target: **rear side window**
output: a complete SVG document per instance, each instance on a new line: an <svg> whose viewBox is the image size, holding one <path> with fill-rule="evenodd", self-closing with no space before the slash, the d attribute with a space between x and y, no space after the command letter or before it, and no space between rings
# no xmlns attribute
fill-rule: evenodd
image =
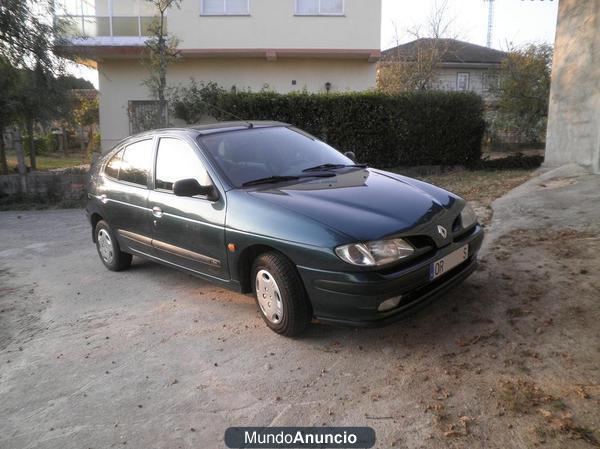
<svg viewBox="0 0 600 449"><path fill-rule="evenodd" d="M156 166L156 181L155 185L156 189L172 191L174 183L180 180L194 178L202 185L211 185L212 183L202 163L191 146L181 140L173 138L161 138L159 142Z"/></svg>
<svg viewBox="0 0 600 449"><path fill-rule="evenodd" d="M105 174L114 178L118 178L119 170L121 165L123 150L121 150L114 155L109 161L105 168Z"/></svg>
<svg viewBox="0 0 600 449"><path fill-rule="evenodd" d="M152 140L148 139L131 144L124 149L119 171L118 178L120 180L136 184L146 187L149 174L152 162Z"/></svg>

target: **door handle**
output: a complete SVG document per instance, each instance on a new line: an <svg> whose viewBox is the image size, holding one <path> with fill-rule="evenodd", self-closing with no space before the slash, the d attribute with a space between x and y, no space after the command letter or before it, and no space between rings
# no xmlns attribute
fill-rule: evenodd
<svg viewBox="0 0 600 449"><path fill-rule="evenodd" d="M161 218L163 213L161 208L160 207L154 206L152 209L152 213L154 217L159 218Z"/></svg>
<svg viewBox="0 0 600 449"><path fill-rule="evenodd" d="M108 201L107 195L105 194L103 194L98 197L100 201L104 204L106 204Z"/></svg>

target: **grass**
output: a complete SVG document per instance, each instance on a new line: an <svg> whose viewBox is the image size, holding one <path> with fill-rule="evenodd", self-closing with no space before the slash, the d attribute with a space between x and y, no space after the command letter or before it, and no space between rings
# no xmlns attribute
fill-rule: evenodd
<svg viewBox="0 0 600 449"><path fill-rule="evenodd" d="M541 389L533 383L525 380L520 380L504 382L499 393L499 399L503 406L510 411L516 414L526 414L532 411L539 406L555 400L552 396L548 395Z"/></svg>
<svg viewBox="0 0 600 449"><path fill-rule="evenodd" d="M83 154L78 152L74 152L66 155L58 153L43 155L37 155L36 160L37 170L47 170L72 167L89 163L87 154ZM16 154L14 151L8 150L7 153L7 160L10 172L16 172L18 165ZM28 157L26 157L26 165L30 167L30 161Z"/></svg>
<svg viewBox="0 0 600 449"><path fill-rule="evenodd" d="M478 201L484 203L488 203L501 196L531 178L535 170L529 169L512 169L510 170L499 170L495 171L481 170L453 170L445 173L433 175L419 176L419 179L443 188L452 192L470 201ZM401 169L397 170L391 170L399 173L403 173Z"/></svg>

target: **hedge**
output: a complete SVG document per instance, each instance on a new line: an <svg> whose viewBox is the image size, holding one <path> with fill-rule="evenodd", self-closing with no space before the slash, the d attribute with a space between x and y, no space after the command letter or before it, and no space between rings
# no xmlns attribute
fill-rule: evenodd
<svg viewBox="0 0 600 449"><path fill-rule="evenodd" d="M503 158L495 159L482 159L471 167L475 169L488 170L526 169L534 169L540 167L544 160L544 156L540 155L523 155L521 152L514 155L509 155Z"/></svg>
<svg viewBox="0 0 600 449"><path fill-rule="evenodd" d="M234 115L249 120L275 120L292 124L312 134L342 151L354 151L358 161L376 167L428 165L473 165L480 159L482 139L485 126L483 116L483 102L477 94L469 93L427 91L392 95L372 92L362 93L311 94L305 93L279 94L270 92L252 93L220 93L214 100L219 109L212 113L218 120L231 120ZM194 106L189 103L175 105L176 114L189 120L193 117ZM206 106L198 105L199 112L205 110Z"/></svg>

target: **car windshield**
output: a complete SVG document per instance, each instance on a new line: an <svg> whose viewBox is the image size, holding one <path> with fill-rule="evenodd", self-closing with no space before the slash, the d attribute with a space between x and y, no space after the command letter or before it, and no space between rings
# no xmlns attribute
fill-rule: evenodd
<svg viewBox="0 0 600 449"><path fill-rule="evenodd" d="M324 165L323 169L337 168L354 164L353 161L330 146L295 128L279 126L281 127L251 128L246 130L218 133L199 137L200 141L235 187L241 187L256 180L266 180L266 182L275 182L295 177L306 178L312 176L304 170Z"/></svg>

